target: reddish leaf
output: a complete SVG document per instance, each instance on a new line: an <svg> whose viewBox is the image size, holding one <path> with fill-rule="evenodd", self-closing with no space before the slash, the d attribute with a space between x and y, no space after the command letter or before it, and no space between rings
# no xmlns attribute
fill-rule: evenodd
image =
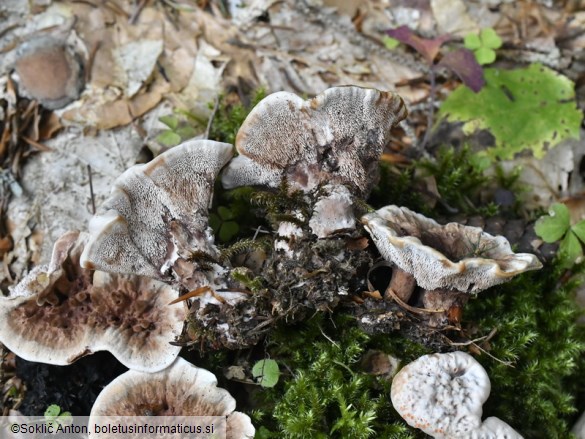
<svg viewBox="0 0 585 439"><path fill-rule="evenodd" d="M423 56L429 64L432 64L438 53L440 48L446 41L450 40L450 35L443 35L433 39L428 39L422 38L415 34L411 29L404 25L398 28L387 30L386 33L391 37L413 48Z"/></svg>
<svg viewBox="0 0 585 439"><path fill-rule="evenodd" d="M480 91L485 84L483 73L483 70L477 61L473 53L467 49L459 49L448 53L443 57L439 63L439 65L450 69L461 79L463 83L476 93Z"/></svg>

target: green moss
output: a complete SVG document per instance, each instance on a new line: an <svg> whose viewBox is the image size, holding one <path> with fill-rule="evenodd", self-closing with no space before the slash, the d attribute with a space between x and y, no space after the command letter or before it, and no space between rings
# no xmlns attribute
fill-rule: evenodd
<svg viewBox="0 0 585 439"><path fill-rule="evenodd" d="M484 406L484 416L496 416L508 422L527 438L567 438L576 409L575 400L578 390L576 383L582 383L583 367L578 361L585 350L585 333L575 324L579 313L573 298L576 282L572 280L559 285L562 272L558 267L548 266L538 272L523 275L508 283L482 293L466 307L464 316L469 327L479 328L478 335L487 334L494 328L497 332L489 342L490 354L502 361L497 361L484 355L479 358L489 374L492 384L491 396ZM512 366L501 363L510 362Z"/></svg>
<svg viewBox="0 0 585 439"><path fill-rule="evenodd" d="M421 213L429 213L430 211L419 191L413 189L415 185L414 166L403 169L381 162L380 165L380 183L374 188L368 201L373 207L377 209L387 205L392 204L403 206Z"/></svg>
<svg viewBox="0 0 585 439"><path fill-rule="evenodd" d="M420 346L396 336L370 337L357 328L349 317L342 315L332 317L318 314L302 325L282 327L270 335L267 347L270 357L278 361L289 373L282 377L283 384L264 394L265 413L272 413L262 418L263 432L272 431L273 435L264 437L305 438L415 438L424 436L407 426L393 409L390 400L390 381L366 374L359 365L366 350L374 347L383 348L386 352L410 361L427 352Z"/></svg>
<svg viewBox="0 0 585 439"><path fill-rule="evenodd" d="M492 216L498 213L498 207L492 203L485 204L478 201L479 192L492 183L492 179L485 175L485 169L491 165L489 159L483 159L474 154L469 147L465 146L461 148L445 147L440 148L435 160L423 159L416 164L423 174L434 177L440 198L439 209L446 209L448 213L464 213L469 215L478 214L486 216Z"/></svg>
<svg viewBox="0 0 585 439"><path fill-rule="evenodd" d="M250 105L246 106L240 103L232 105L227 102L224 96L220 98L220 102L211 127L209 135L209 139L228 143L234 144L237 132L252 108L262 100L267 95L264 89L257 89L254 93L250 101Z"/></svg>

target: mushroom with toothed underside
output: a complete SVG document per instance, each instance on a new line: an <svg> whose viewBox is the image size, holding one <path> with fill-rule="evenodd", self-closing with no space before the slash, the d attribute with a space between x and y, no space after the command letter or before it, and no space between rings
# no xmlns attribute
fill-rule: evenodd
<svg viewBox="0 0 585 439"><path fill-rule="evenodd" d="M514 253L505 237L501 236L493 236L476 227L465 226L457 223L439 224L435 221L406 208L390 205L363 216L361 220L383 258L393 264L393 277L403 277L404 281L391 284L387 292L406 303L416 286L408 280L411 276L422 290L421 299L425 309L432 311L429 322L434 327L447 325L449 311L459 308L464 304L470 295L507 281L524 272L541 268L541 264L535 255L526 253ZM391 289L398 285L404 287L404 291Z"/></svg>
<svg viewBox="0 0 585 439"><path fill-rule="evenodd" d="M204 254L213 259L217 257L217 250L214 246L212 232L208 225L208 209L212 200L214 181L221 168L228 162L232 155L232 145L206 140L187 141L167 151L146 164L133 166L125 172L116 180L111 194L90 222L90 239L81 258L81 265L86 268L118 273L142 275L172 281L172 273L179 264L184 275L192 253Z"/></svg>
<svg viewBox="0 0 585 439"><path fill-rule="evenodd" d="M128 371L114 380L98 395L90 414L90 426L98 416L172 416L176 419L182 416L227 416L226 423L225 437L229 439L245 439L254 437L255 430L248 415L235 411L236 402L227 390L217 387L217 379L211 372L193 365L179 357L171 366L164 370L150 374L134 371ZM220 435L224 432L215 432Z"/></svg>
<svg viewBox="0 0 585 439"><path fill-rule="evenodd" d="M535 255L524 253L517 254L513 252L507 239L501 236L493 236L476 227L464 226L455 222L443 225L403 207L387 206L377 211L363 216L362 221L384 259L393 263L406 272L412 274L420 287L429 290L445 288L470 293L475 293L504 282L526 271L538 269L543 267Z"/></svg>
<svg viewBox="0 0 585 439"><path fill-rule="evenodd" d="M330 88L312 99L306 101L294 94L286 92L275 93L265 98L251 111L238 132L236 139L236 147L240 155L229 164L223 174L222 181L226 189L250 184L277 187L285 177L292 188L308 191L323 183L348 185L356 196L366 196L374 185L379 158L389 139L391 129L407 115L403 100L394 93L352 86Z"/></svg>
<svg viewBox="0 0 585 439"><path fill-rule="evenodd" d="M15 354L27 360L58 365L67 365L86 355L102 350L108 350L128 368L151 372L166 368L178 355L181 348L168 344L180 335L186 315L185 304L168 305L178 294L176 290L167 284L150 278L132 275L110 274L98 271L94 272L79 267L79 259L87 236L78 232L69 232L59 239L54 246L53 259L49 265L32 271L15 289L16 296L0 298L0 341Z"/></svg>
<svg viewBox="0 0 585 439"><path fill-rule="evenodd" d="M309 225L315 235L322 239L340 230L353 229L355 225L352 196L366 197L375 183L378 175L378 161L384 148L389 142L391 129L407 116L403 100L394 93L352 86L329 88L314 98L306 101L291 93L279 92L268 96L253 109L245 120L236 137L236 148L240 155L229 163L222 175L222 184L227 188L249 185L277 188L284 179L290 189L311 193L325 186L317 198L314 211ZM339 225L334 219L339 217Z"/></svg>

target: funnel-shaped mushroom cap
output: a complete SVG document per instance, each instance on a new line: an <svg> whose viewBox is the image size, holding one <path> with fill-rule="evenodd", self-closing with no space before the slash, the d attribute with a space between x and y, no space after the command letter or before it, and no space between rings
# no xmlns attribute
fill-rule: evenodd
<svg viewBox="0 0 585 439"><path fill-rule="evenodd" d="M435 221L413 212L404 207L388 206L366 215L361 219L383 257L414 276L419 286L427 290L440 289L457 290L463 292L478 292L506 281L519 274L529 270L540 269L542 265L535 255L523 253L517 254L513 252L507 239L501 236L493 236L476 227L463 226L457 223L439 224Z"/></svg>
<svg viewBox="0 0 585 439"><path fill-rule="evenodd" d="M367 195L375 182L379 158L383 149L389 141L390 130L406 116L405 106L401 98L394 93L351 86L330 88L314 98L306 101L292 93L280 92L268 96L251 111L239 131L236 140L236 147L240 155L229 164L222 177L223 187L230 188L246 185L264 185L276 188L285 177L292 187L308 191L320 183L343 184L352 188L356 195Z"/></svg>
<svg viewBox="0 0 585 439"><path fill-rule="evenodd" d="M47 108L52 109L61 108L78 98L83 85L83 70L79 60L63 42L51 37L43 36L24 43L18 50L15 65L16 70L20 78L20 83L27 95L37 100Z"/></svg>
<svg viewBox="0 0 585 439"><path fill-rule="evenodd" d="M522 439L524 438L506 423L495 417L490 417L485 419L485 420L479 429L473 432L467 437L470 439Z"/></svg>
<svg viewBox="0 0 585 439"><path fill-rule="evenodd" d="M254 438L255 430L249 417L239 412L234 412L237 403L227 390L217 387L217 379L211 372L195 366L179 357L171 366L164 370L151 374L134 371L129 371L121 375L104 388L95 401L90 417L90 426L93 418L99 416L227 416L227 439Z"/></svg>
<svg viewBox="0 0 585 439"><path fill-rule="evenodd" d="M156 371L167 367L178 355L180 347L168 344L180 335L186 314L184 304L168 305L179 294L165 283L144 277L110 274L85 270L79 266L79 259L86 236L80 236L76 242L70 243L74 235L70 232L57 241L50 266L55 269L51 272L33 270L19 285L20 295L0 298L0 342L17 355L27 360L58 365L67 365L81 357L102 350L108 350L127 367L144 371ZM66 241L71 244L63 254Z"/></svg>
<svg viewBox="0 0 585 439"><path fill-rule="evenodd" d="M186 257L189 250L213 254L215 250L211 233L208 227L208 209L211 202L214 182L219 171L232 156L232 145L204 140L186 142L167 151L146 164L134 166L122 174L115 182L111 195L100 208L99 212L90 222L90 239L81 258L81 263L84 268L162 278L178 257Z"/></svg>
<svg viewBox="0 0 585 439"><path fill-rule="evenodd" d="M489 378L482 366L471 356L462 352L426 355L402 368L394 378L391 390L391 398L393 406L408 424L436 438L444 438L467 437L481 425L482 405L488 397L491 389Z"/></svg>

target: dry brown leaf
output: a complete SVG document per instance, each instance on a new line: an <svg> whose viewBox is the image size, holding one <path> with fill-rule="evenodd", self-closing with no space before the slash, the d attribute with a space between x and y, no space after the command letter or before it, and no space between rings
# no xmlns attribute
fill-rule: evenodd
<svg viewBox="0 0 585 439"><path fill-rule="evenodd" d="M54 112L50 112L47 116L42 118L39 128L38 136L38 140L47 140L53 138L63 127L58 116Z"/></svg>

